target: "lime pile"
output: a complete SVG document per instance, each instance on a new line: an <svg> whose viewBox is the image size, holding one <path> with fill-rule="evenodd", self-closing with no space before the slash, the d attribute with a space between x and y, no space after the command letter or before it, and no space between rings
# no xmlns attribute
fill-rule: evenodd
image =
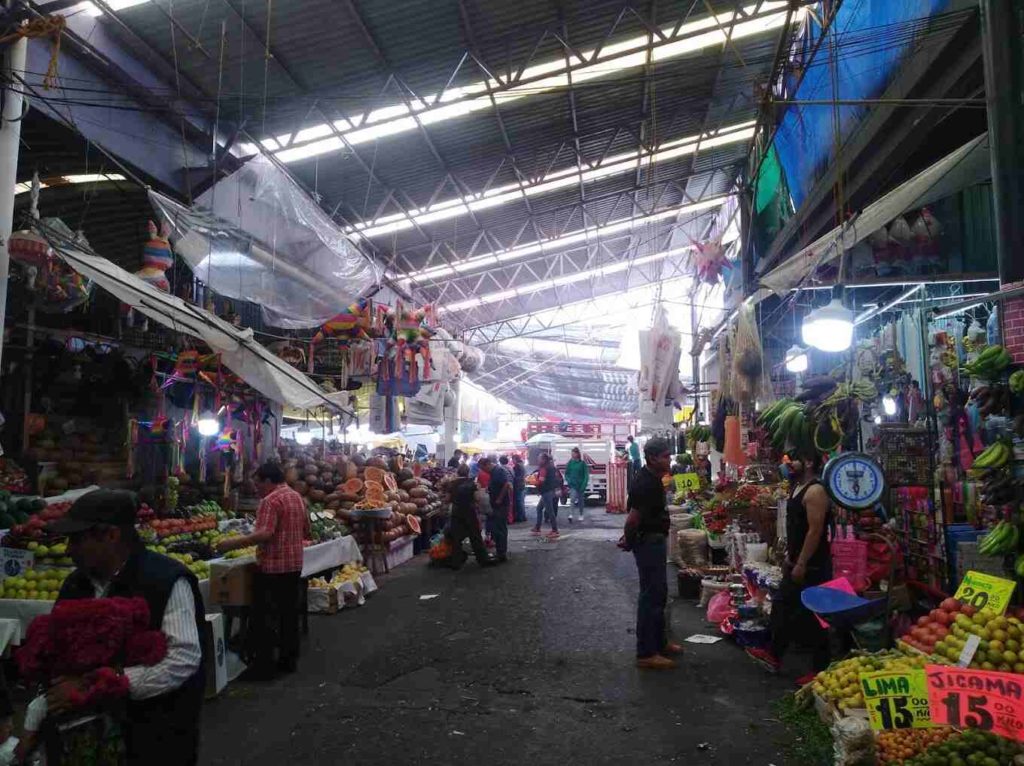
<svg viewBox="0 0 1024 766"><path fill-rule="evenodd" d="M56 600L63 582L74 570L70 568L54 568L42 570L29 569L19 576L6 578L0 585L0 598L30 600Z"/></svg>
<svg viewBox="0 0 1024 766"><path fill-rule="evenodd" d="M923 753L902 761L902 766L1010 766L1024 750L1020 744L991 733L977 730L966 730L926 749Z"/></svg>

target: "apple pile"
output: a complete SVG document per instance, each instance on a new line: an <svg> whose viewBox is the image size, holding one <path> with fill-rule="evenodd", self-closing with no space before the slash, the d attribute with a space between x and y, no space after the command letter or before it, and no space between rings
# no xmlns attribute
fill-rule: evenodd
<svg viewBox="0 0 1024 766"><path fill-rule="evenodd" d="M71 502L52 503L30 516L26 522L11 527L9 534L4 539L4 545L8 547L26 548L30 541L38 542L55 538L47 531L47 527L50 523L59 519L66 515L71 506Z"/></svg>
<svg viewBox="0 0 1024 766"><path fill-rule="evenodd" d="M920 618L917 624L903 639L909 645L923 652L953 663L958 661L966 643L971 635L979 636L980 642L970 664L972 668L1024 674L1024 623L1015 616L1003 616L986 609L979 609L949 597L927 615Z"/></svg>
<svg viewBox="0 0 1024 766"><path fill-rule="evenodd" d="M206 516L196 516L190 519L153 519L149 522L151 527L156 531L158 537L162 538L217 529L218 523L215 516L210 515Z"/></svg>

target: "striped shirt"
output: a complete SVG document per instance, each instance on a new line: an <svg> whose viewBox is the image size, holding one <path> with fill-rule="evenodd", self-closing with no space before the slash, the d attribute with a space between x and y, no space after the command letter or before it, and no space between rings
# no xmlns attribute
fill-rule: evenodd
<svg viewBox="0 0 1024 766"><path fill-rule="evenodd" d="M172 691L182 686L198 669L203 656L195 618L196 606L192 590L186 578L181 577L173 585L166 605L161 624L161 630L167 638L167 652L163 659L151 666L130 666L124 668L123 673L128 678L130 699L144 700ZM24 729L33 732L38 731L47 715L47 701L45 695L40 695L29 704L24 721ZM96 598L105 598L111 584L93 581Z"/></svg>

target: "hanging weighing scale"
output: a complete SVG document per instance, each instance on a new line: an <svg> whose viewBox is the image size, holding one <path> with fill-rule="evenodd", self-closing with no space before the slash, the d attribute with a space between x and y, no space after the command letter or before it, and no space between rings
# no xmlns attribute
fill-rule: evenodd
<svg viewBox="0 0 1024 766"><path fill-rule="evenodd" d="M823 470L822 479L827 492L837 505L852 510L861 510L873 508L881 499L885 486L885 479L882 467L871 457L863 453L855 452L847 452L839 455L828 461Z"/></svg>

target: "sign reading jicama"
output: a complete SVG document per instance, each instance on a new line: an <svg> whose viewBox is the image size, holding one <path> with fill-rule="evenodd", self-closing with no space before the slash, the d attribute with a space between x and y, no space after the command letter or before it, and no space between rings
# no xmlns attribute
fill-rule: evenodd
<svg viewBox="0 0 1024 766"><path fill-rule="evenodd" d="M1004 614L1016 585L1016 582L971 570L966 573L954 597L961 602L967 604L979 610L983 609L993 612L998 615Z"/></svg>
<svg viewBox="0 0 1024 766"><path fill-rule="evenodd" d="M932 727L929 709L929 693L924 668L860 674L860 682L872 730Z"/></svg>
<svg viewBox="0 0 1024 766"><path fill-rule="evenodd" d="M931 665L926 668L931 720L937 724L985 730L1013 739L1024 740L1024 677L1016 674Z"/></svg>

